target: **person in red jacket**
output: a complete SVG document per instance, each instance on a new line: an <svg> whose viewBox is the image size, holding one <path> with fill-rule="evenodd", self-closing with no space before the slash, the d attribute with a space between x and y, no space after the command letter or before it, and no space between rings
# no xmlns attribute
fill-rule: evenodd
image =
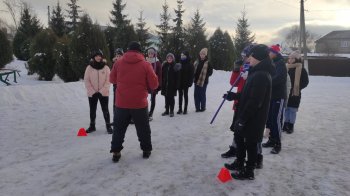
<svg viewBox="0 0 350 196"><path fill-rule="evenodd" d="M110 152L113 153L113 162L118 162L121 156L121 151L123 148L123 144L126 131L132 117L134 121L138 138L140 142L140 146L143 151L143 158L149 158L152 150L151 135L151 130L148 117L148 102L147 98L148 94L148 90L155 90L159 87L158 79L150 63L146 61L141 51L141 45L137 42L133 41L128 44L128 51L123 56L123 57L115 62L110 77L110 82L117 85L115 107L116 105L116 110L114 116L113 136L112 139Z"/></svg>

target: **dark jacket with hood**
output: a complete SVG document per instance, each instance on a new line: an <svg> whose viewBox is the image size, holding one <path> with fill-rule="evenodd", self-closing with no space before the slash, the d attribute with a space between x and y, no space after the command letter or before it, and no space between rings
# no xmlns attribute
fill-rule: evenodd
<svg viewBox="0 0 350 196"><path fill-rule="evenodd" d="M275 71L272 75L272 94L271 98L272 100L281 99L286 99L287 97L286 90L287 92L287 85L286 87L287 81L287 69L283 58L281 54L277 54L277 57L273 59L273 63L275 67Z"/></svg>
<svg viewBox="0 0 350 196"><path fill-rule="evenodd" d="M237 121L244 125L243 131L236 131L235 134L238 134L248 139L252 142L258 142L262 141L263 134L267 119L270 103L272 87L272 82L271 75L274 69L270 59L266 58L259 63L255 66L250 68L248 77L246 81L242 92L239 101L240 105L238 109L238 116Z"/></svg>
<svg viewBox="0 0 350 196"><path fill-rule="evenodd" d="M180 64L181 62L180 80L180 84L179 88L182 89L191 87L193 83L194 68L190 61L192 61L191 60L188 53L186 54L185 54L187 58L184 60L181 59Z"/></svg>
<svg viewBox="0 0 350 196"><path fill-rule="evenodd" d="M162 77L161 94L165 96L175 96L177 95L177 91L179 87L179 71L180 67L179 64L175 64L175 62L169 63L166 60L163 64L162 69Z"/></svg>

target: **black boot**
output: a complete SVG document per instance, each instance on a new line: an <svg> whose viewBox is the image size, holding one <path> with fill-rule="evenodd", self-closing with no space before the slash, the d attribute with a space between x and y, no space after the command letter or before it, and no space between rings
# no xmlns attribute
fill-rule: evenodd
<svg viewBox="0 0 350 196"><path fill-rule="evenodd" d="M288 123L288 131L287 129L286 133L291 134L294 132L294 124L290 123Z"/></svg>
<svg viewBox="0 0 350 196"><path fill-rule="evenodd" d="M270 138L267 142L262 144L262 147L266 147L264 148L270 147L274 147L275 143L276 142L271 139Z"/></svg>
<svg viewBox="0 0 350 196"><path fill-rule="evenodd" d="M272 150L271 151L272 154L278 154L281 150L281 143L279 142L277 142L274 146Z"/></svg>
<svg viewBox="0 0 350 196"><path fill-rule="evenodd" d="M246 167L231 174L231 176L235 179L240 180L244 180L248 179L249 180L253 180L255 179L254 174L254 167L248 166L246 166Z"/></svg>
<svg viewBox="0 0 350 196"><path fill-rule="evenodd" d="M187 107L185 107L183 113L185 116L187 113Z"/></svg>
<svg viewBox="0 0 350 196"><path fill-rule="evenodd" d="M226 158L235 157L236 155L236 149L234 147L230 146L230 149L226 152L222 154L221 155L222 158Z"/></svg>
<svg viewBox="0 0 350 196"><path fill-rule="evenodd" d="M107 132L108 134L112 134L113 132L112 125L109 123L107 123L106 126Z"/></svg>
<svg viewBox="0 0 350 196"><path fill-rule="evenodd" d="M289 128L289 122L284 122L283 126L282 131L284 131L288 132Z"/></svg>
<svg viewBox="0 0 350 196"><path fill-rule="evenodd" d="M117 162L118 162L121 157L121 153L119 152L114 152L113 154L112 161L116 163Z"/></svg>
<svg viewBox="0 0 350 196"><path fill-rule="evenodd" d="M89 128L85 131L88 133L90 133L96 131L96 128L94 123L90 123L90 124Z"/></svg>
<svg viewBox="0 0 350 196"><path fill-rule="evenodd" d="M182 109L181 106L177 112L177 114L182 114Z"/></svg>
<svg viewBox="0 0 350 196"><path fill-rule="evenodd" d="M237 158L233 163L230 164L226 163L225 162L224 167L230 170L240 170L244 168L244 159L243 161L239 161Z"/></svg>
<svg viewBox="0 0 350 196"><path fill-rule="evenodd" d="M168 116L173 117L174 117L174 111L170 111L170 115Z"/></svg>
<svg viewBox="0 0 350 196"><path fill-rule="evenodd" d="M256 169L262 169L263 167L263 155L262 154L258 154L257 156Z"/></svg>
<svg viewBox="0 0 350 196"><path fill-rule="evenodd" d="M169 110L167 108L166 111L162 113L162 117L163 116L169 115Z"/></svg>
<svg viewBox="0 0 350 196"><path fill-rule="evenodd" d="M151 151L143 151L143 157L144 159L148 159L150 157L151 153Z"/></svg>

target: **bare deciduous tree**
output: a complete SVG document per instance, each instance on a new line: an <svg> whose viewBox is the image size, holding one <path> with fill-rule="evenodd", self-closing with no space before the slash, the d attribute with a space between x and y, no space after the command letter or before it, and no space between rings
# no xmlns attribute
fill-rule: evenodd
<svg viewBox="0 0 350 196"><path fill-rule="evenodd" d="M295 26L292 26L285 37L285 42L286 46L290 48L292 50L297 50L299 46L299 42L300 30L298 25L293 25ZM308 51L311 51L315 47L314 43L315 39L316 41L317 35L311 32L307 31L306 32L306 43Z"/></svg>

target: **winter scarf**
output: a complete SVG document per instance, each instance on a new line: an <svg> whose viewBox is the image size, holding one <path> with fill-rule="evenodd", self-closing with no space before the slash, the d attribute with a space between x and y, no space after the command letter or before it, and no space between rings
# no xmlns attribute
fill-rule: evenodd
<svg viewBox="0 0 350 196"><path fill-rule="evenodd" d="M106 64L106 60L104 59L100 62L96 62L94 59L90 61L90 65L95 69L99 70L103 69Z"/></svg>
<svg viewBox="0 0 350 196"><path fill-rule="evenodd" d="M300 81L302 68L302 64L300 63L296 63L292 64L286 64L287 68L287 69L296 68L295 70L295 74L293 90L291 95L294 96L299 96L300 88Z"/></svg>
<svg viewBox="0 0 350 196"><path fill-rule="evenodd" d="M200 86L201 87L203 87L206 77L208 68L208 60L205 60L204 65L203 63L203 67L201 71L198 79L196 84ZM197 60L194 64L195 66L195 73L197 69L197 67L199 63Z"/></svg>
<svg viewBox="0 0 350 196"><path fill-rule="evenodd" d="M156 70L156 62L160 60L156 57L154 58L155 57L152 58L146 57L146 61L147 61L152 64L153 69Z"/></svg>

